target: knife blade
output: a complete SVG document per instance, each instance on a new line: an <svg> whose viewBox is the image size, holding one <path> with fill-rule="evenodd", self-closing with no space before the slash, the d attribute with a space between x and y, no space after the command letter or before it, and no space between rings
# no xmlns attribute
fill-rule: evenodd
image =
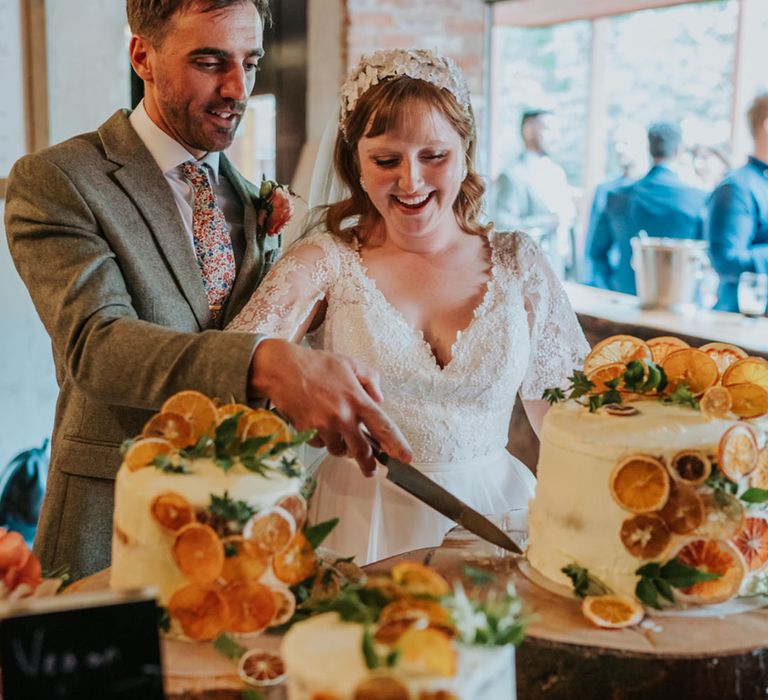
<svg viewBox="0 0 768 700"><path fill-rule="evenodd" d="M507 534L488 519L422 473L418 469L391 456L372 444L373 456L388 469L386 478L424 503L483 539L511 552L522 554L522 551Z"/></svg>

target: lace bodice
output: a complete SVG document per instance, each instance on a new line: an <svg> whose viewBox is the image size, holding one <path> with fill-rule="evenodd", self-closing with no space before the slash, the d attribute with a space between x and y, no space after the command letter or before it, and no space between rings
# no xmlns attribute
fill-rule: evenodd
<svg viewBox="0 0 768 700"><path fill-rule="evenodd" d="M271 271L229 328L295 339L317 302L324 299L328 305L321 328L306 337L312 346L353 356L379 372L384 399L383 407L400 428L414 450L414 463L452 462L481 456L506 445L509 419L518 390L524 399L540 399L545 387L565 385L573 368L579 365L589 348L563 289L537 246L525 233L492 233L489 237L492 265L487 290L468 327L457 334L448 363L441 369L421 332L413 328L377 288L356 249L330 234L318 231L298 240Z"/></svg>

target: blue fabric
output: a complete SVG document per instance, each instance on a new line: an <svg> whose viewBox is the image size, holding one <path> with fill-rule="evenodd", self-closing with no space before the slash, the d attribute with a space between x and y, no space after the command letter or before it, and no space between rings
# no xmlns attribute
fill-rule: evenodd
<svg viewBox="0 0 768 700"><path fill-rule="evenodd" d="M728 174L712 193L708 203L708 221L706 229L712 263L720 278L716 310L738 311L737 291L738 279L741 272L757 272L768 273L768 164L751 156L746 164Z"/></svg>
<svg viewBox="0 0 768 700"><path fill-rule="evenodd" d="M656 165L642 178L636 182L609 192L605 207L598 221L588 253L593 266L596 286L632 294L636 293L635 276L631 264L632 251L630 241L643 229L652 237L702 239L704 234L703 225L707 193L684 183L672 170L662 165ZM617 254L617 263L611 264L611 253Z"/></svg>

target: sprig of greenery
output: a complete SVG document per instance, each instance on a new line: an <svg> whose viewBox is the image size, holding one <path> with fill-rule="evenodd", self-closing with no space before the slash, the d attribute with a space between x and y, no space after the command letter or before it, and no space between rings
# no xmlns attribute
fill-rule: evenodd
<svg viewBox="0 0 768 700"><path fill-rule="evenodd" d="M232 499L226 490L222 496L211 494L210 504L207 509L212 515L220 517L228 523L232 529L239 532L245 524L257 511L245 501Z"/></svg>
<svg viewBox="0 0 768 700"><path fill-rule="evenodd" d="M228 635L225 633L219 635L213 642L213 646L215 650L227 658L236 661L240 659L247 649L241 645Z"/></svg>
<svg viewBox="0 0 768 700"><path fill-rule="evenodd" d="M158 455L153 459L152 464L153 466L161 471L166 473L185 474L189 473L189 467L185 460L181 460L177 463L175 463L166 455Z"/></svg>
<svg viewBox="0 0 768 700"><path fill-rule="evenodd" d="M674 558L662 565L656 562L648 563L637 569L635 573L641 577L637 584L635 591L636 596L647 606L657 609L662 609L660 598L673 604L676 600L673 589L687 588L701 582L709 581L719 578L722 574L703 571L689 566L678 559Z"/></svg>
<svg viewBox="0 0 768 700"><path fill-rule="evenodd" d="M508 644L518 645L522 640L529 620L522 613L522 602L511 583L501 594L495 590L490 591L483 599L474 600L469 598L460 582L455 582L453 595L444 597L441 602L449 611L459 639L464 643L482 646L500 646Z"/></svg>
<svg viewBox="0 0 768 700"><path fill-rule="evenodd" d="M261 693L253 689L244 689L242 692L242 700L265 700L265 696Z"/></svg>
<svg viewBox="0 0 768 700"><path fill-rule="evenodd" d="M303 534L314 550L318 547L339 523L339 518L334 518L303 529Z"/></svg>
<svg viewBox="0 0 768 700"><path fill-rule="evenodd" d="M475 586L484 586L489 584L495 580L495 575L484 569L483 569L466 564L462 568L462 572Z"/></svg>
<svg viewBox="0 0 768 700"><path fill-rule="evenodd" d="M561 568L561 572L567 575L571 580L575 594L582 598L588 595L603 595L612 593L612 590L596 577L589 573L589 570L574 563Z"/></svg>
<svg viewBox="0 0 768 700"><path fill-rule="evenodd" d="M746 489L740 496L740 499L748 503L760 504L768 501L768 490L755 487Z"/></svg>
<svg viewBox="0 0 768 700"><path fill-rule="evenodd" d="M375 648L373 636L370 629L370 626L366 625L364 631L362 642L362 652L368 669L385 668L390 668L396 665L401 653L399 649L395 648L383 656L378 654Z"/></svg>
<svg viewBox="0 0 768 700"><path fill-rule="evenodd" d="M719 492L723 492L731 494L736 494L738 488L737 484L733 482L718 469L713 465L712 471L704 484L712 489L716 494Z"/></svg>
<svg viewBox="0 0 768 700"><path fill-rule="evenodd" d="M697 410L699 407L699 403L690 390L686 383L680 382L673 391L661 398L663 403L686 405Z"/></svg>

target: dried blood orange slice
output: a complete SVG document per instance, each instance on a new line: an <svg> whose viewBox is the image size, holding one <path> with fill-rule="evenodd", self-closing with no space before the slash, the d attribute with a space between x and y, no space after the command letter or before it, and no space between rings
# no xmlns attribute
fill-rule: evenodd
<svg viewBox="0 0 768 700"><path fill-rule="evenodd" d="M698 450L681 450L674 454L670 461L670 470L673 476L679 481L692 485L696 485L704 483L711 474L712 466L711 461L707 455L703 452Z"/></svg>
<svg viewBox="0 0 768 700"><path fill-rule="evenodd" d="M754 471L749 475L749 484L751 487L764 489L768 490L768 446L761 448L758 458L758 464Z"/></svg>
<svg viewBox="0 0 768 700"><path fill-rule="evenodd" d="M702 345L698 349L710 356L715 362L718 368L721 378L726 369L736 362L747 357L747 353L742 349L729 343L713 342Z"/></svg>
<svg viewBox="0 0 768 700"><path fill-rule="evenodd" d="M284 624L290 620L294 613L296 608L296 599L294 594L288 587L271 587L275 603L275 614L269 626L272 627Z"/></svg>
<svg viewBox="0 0 768 700"><path fill-rule="evenodd" d="M408 598L394 601L386 605L381 611L379 618L379 623L399 619L425 619L431 622L445 624L450 622L449 612L437 602L426 598Z"/></svg>
<svg viewBox="0 0 768 700"><path fill-rule="evenodd" d="M622 377L626 369L626 364L617 362L599 366L590 372L587 377L594 385L592 391L596 393L602 393L608 391L609 387L606 384L606 382ZM622 386L620 381L618 387Z"/></svg>
<svg viewBox="0 0 768 700"><path fill-rule="evenodd" d="M718 464L721 471L732 481L737 482L743 477L749 474L757 467L758 461L759 449L756 436L751 427L743 424L737 424L728 429L721 438L718 449Z"/></svg>
<svg viewBox="0 0 768 700"><path fill-rule="evenodd" d="M296 532L295 522L290 514L282 508L272 507L261 511L252 516L245 525L243 531L243 536L252 543L256 551L260 556L269 557L279 552L287 547Z"/></svg>
<svg viewBox="0 0 768 700"><path fill-rule="evenodd" d="M395 565L392 569L391 574L393 581L407 591L412 596L428 596L437 597L448 594L451 590L447 581L436 571L418 562L412 561L406 561Z"/></svg>
<svg viewBox="0 0 768 700"><path fill-rule="evenodd" d="M307 501L299 494L293 494L281 500L277 505L290 513L294 520L297 531L301 531L306 523L307 513Z"/></svg>
<svg viewBox="0 0 768 700"><path fill-rule="evenodd" d="M218 407L218 420L219 424L225 420L239 413L237 428L237 436L242 441L245 428L251 416L255 411L245 404L233 403L229 403Z"/></svg>
<svg viewBox="0 0 768 700"><path fill-rule="evenodd" d="M178 620L185 635L190 638L197 641L212 640L226 629L229 618L229 611L226 601L220 591L214 585L191 584L176 591L169 600L168 611L171 618Z"/></svg>
<svg viewBox="0 0 768 700"><path fill-rule="evenodd" d="M731 394L727 388L720 385L716 385L707 389L701 399L699 405L702 414L709 419L724 418L729 417L732 403Z"/></svg>
<svg viewBox="0 0 768 700"><path fill-rule="evenodd" d="M711 604L727 600L737 593L746 572L746 567L739 551L729 542L722 540L698 539L683 546L676 554L677 559L689 566L705 572L718 574L719 578L698 583L681 590L681 598L686 602L692 602L700 604Z"/></svg>
<svg viewBox="0 0 768 700"><path fill-rule="evenodd" d="M135 471L147 467L152 466L156 457L165 456L169 456L174 450L173 444L162 438L150 437L148 438L142 438L133 443L130 448L126 451L124 458L124 463L130 471Z"/></svg>
<svg viewBox="0 0 768 700"><path fill-rule="evenodd" d="M741 553L750 572L757 572L763 570L768 563L768 520L760 517L747 517L742 528L733 539L733 543Z"/></svg>
<svg viewBox="0 0 768 700"><path fill-rule="evenodd" d="M768 412L768 391L760 385L749 383L736 384L730 385L725 389L729 392L731 400L731 409L739 418L753 418L761 416Z"/></svg>
<svg viewBox="0 0 768 700"><path fill-rule="evenodd" d="M296 585L313 574L317 563L317 557L312 546L303 534L299 532L294 537L287 547L275 555L273 561L273 569L276 577L281 581L290 585Z"/></svg>
<svg viewBox="0 0 768 700"><path fill-rule="evenodd" d="M627 550L631 555L640 559L654 559L660 556L668 547L671 537L670 531L666 523L658 514L640 514L627 519L622 524L620 535L622 542Z"/></svg>
<svg viewBox="0 0 768 700"><path fill-rule="evenodd" d="M712 358L705 353L695 348L685 348L671 353L666 357L662 365L668 381L668 391L673 391L679 384L684 383L694 396L700 396L710 387L716 384L719 376L717 366Z"/></svg>
<svg viewBox="0 0 768 700"><path fill-rule="evenodd" d="M173 395L162 406L162 412L172 412L184 416L192 427L193 438L192 443L196 442L202 435L212 434L218 421L218 414L215 404L207 397L198 391L186 390Z"/></svg>
<svg viewBox="0 0 768 700"><path fill-rule="evenodd" d="M178 532L172 546L172 555L178 567L190 581L198 583L207 583L216 580L222 571L225 557L223 544L217 533L210 526L195 522L183 526Z"/></svg>
<svg viewBox="0 0 768 700"><path fill-rule="evenodd" d="M268 558L259 555L251 543L242 536L235 535L223 538L225 557L220 576L224 581L251 580L259 579L268 568Z"/></svg>
<svg viewBox="0 0 768 700"><path fill-rule="evenodd" d="M756 384L768 390L768 362L761 358L755 357L746 357L735 362L726 369L722 377L722 382L723 386L729 386L734 384L751 383Z"/></svg>
<svg viewBox="0 0 768 700"><path fill-rule="evenodd" d="M400 651L402 664L410 671L430 675L447 677L455 676L457 668L457 653L450 638L441 632L432 628L420 629L413 625L401 636L396 648Z"/></svg>
<svg viewBox="0 0 768 700"><path fill-rule="evenodd" d="M187 499L180 494L173 492L166 492L158 495L152 502L150 508L151 515L160 526L170 531L177 531L186 525L195 521L195 511Z"/></svg>
<svg viewBox="0 0 768 700"><path fill-rule="evenodd" d="M587 596L582 600L582 612L587 619L595 625L604 628L623 628L638 624L642 619L644 615L643 607L634 598L624 595L611 595Z"/></svg>
<svg viewBox="0 0 768 700"><path fill-rule="evenodd" d="M618 462L614 468L610 478L610 491L615 501L624 509L634 513L647 513L661 509L667 501L670 488L670 480L669 475L663 463L653 456L641 454L635 454L627 457Z"/></svg>
<svg viewBox="0 0 768 700"><path fill-rule="evenodd" d="M654 363L661 365L666 357L674 351L690 347L688 343L679 338L671 336L663 336L650 339L646 342L651 351L651 358Z"/></svg>
<svg viewBox="0 0 768 700"><path fill-rule="evenodd" d="M683 483L672 483L669 498L659 514L667 525L671 533L679 535L689 534L695 530L702 524L705 512L702 500L695 488Z"/></svg>
<svg viewBox="0 0 768 700"><path fill-rule="evenodd" d="M645 341L630 335L615 335L604 339L595 345L585 360L583 371L588 375L598 368L602 366L614 363L620 363L624 365L632 360L651 359L651 351Z"/></svg>
<svg viewBox="0 0 768 700"><path fill-rule="evenodd" d="M194 443L192 427L185 417L179 414L172 412L160 412L152 417L145 425L142 431L142 437L147 438L161 438L167 440L174 448L181 449Z"/></svg>
<svg viewBox="0 0 768 700"><path fill-rule="evenodd" d="M222 588L221 592L227 602L230 615L228 627L231 631L241 633L251 633L258 632L266 628L273 620L276 610L276 602L271 589L267 586L255 581L234 581L227 584Z"/></svg>
<svg viewBox="0 0 768 700"><path fill-rule="evenodd" d="M286 673L284 662L279 655L257 649L251 649L243 654L238 663L238 673L242 680L251 685L259 687L277 685L285 679Z"/></svg>
<svg viewBox="0 0 768 700"><path fill-rule="evenodd" d="M395 678L390 676L374 676L367 678L357 685L351 700L409 700L410 695L406 687L402 682Z"/></svg>
<svg viewBox="0 0 768 700"><path fill-rule="evenodd" d="M735 536L743 526L745 515L745 509L740 500L734 496L723 491L714 491L700 495L704 509L704 517L702 523L696 530L696 534L707 539L729 539Z"/></svg>
<svg viewBox="0 0 768 700"><path fill-rule="evenodd" d="M279 442L288 442L291 438L291 434L287 424L278 416L272 412L265 409L254 409L250 415L243 434L243 441L251 438L272 436L272 439L259 448L258 454L263 454Z"/></svg>

